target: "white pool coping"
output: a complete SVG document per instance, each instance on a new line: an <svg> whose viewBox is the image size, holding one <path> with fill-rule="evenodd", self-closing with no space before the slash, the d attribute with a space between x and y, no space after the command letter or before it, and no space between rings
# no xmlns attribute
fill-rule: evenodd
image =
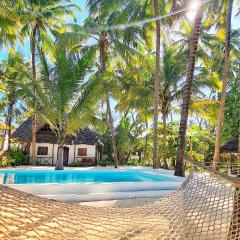
<svg viewBox="0 0 240 240"><path fill-rule="evenodd" d="M185 178L173 176L173 171L161 169L155 170L151 168L141 167L134 167L124 166L117 169L110 167L92 167L82 168L66 167L65 170L77 170L81 171L88 170L113 170L118 171L122 170L133 169L146 170L146 172L174 178L174 181L150 182L132 182L90 183L52 183L30 184L6 184L10 187L34 195L56 200L67 202L86 202L99 201L127 199L138 198L156 198L161 197L173 191L178 188L181 184ZM53 170L55 167L32 167L34 166L26 167L22 167L12 168L13 171L15 169L20 170Z"/></svg>

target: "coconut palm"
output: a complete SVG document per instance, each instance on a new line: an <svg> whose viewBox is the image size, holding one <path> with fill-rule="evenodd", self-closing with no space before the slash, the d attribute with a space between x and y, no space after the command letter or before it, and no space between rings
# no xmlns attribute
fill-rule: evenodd
<svg viewBox="0 0 240 240"><path fill-rule="evenodd" d="M36 89L37 72L36 67L36 56L37 52L45 67L45 71L47 71L47 65L45 55L46 53L50 54L54 48L54 43L52 39L55 34L60 31L65 22L65 17L70 16L76 19L73 9L79 9L77 5L69 3L69 1L66 1L67 4L60 0L53 0L45 1L31 0L29 1L23 1L23 2L18 11L22 25L21 31L21 35L25 37L29 37L30 41L30 47L32 68L32 72L33 88ZM36 102L35 97L33 97L32 128L32 163L35 164L36 162L35 156L36 130Z"/></svg>
<svg viewBox="0 0 240 240"><path fill-rule="evenodd" d="M2 152L7 151L7 153L10 153L10 149L11 143L10 139L12 131L12 124L14 117L22 113L21 110L21 104L18 104L18 107L15 106L18 100L23 99L23 86L28 80L29 76L28 72L29 68L29 64L24 62L23 55L19 52L15 53L12 49L9 53L8 57L0 66L0 86L1 84L0 92L2 96L1 101L1 106L6 113L6 125L4 141L3 145Z"/></svg>
<svg viewBox="0 0 240 240"><path fill-rule="evenodd" d="M159 103L162 117L163 131L163 158L164 166L167 170L168 167L167 158L167 118L171 112L171 108L172 104L182 96L183 90L183 78L185 74L186 70L185 69L185 65L186 57L184 53L178 45L172 45L168 43L169 45L164 44L163 49L163 55L161 67L162 69L161 73L160 94L160 99Z"/></svg>
<svg viewBox="0 0 240 240"><path fill-rule="evenodd" d="M155 65L156 63L155 71L154 90L154 115L153 126L154 132L153 136L154 140L153 145L153 168L159 168L160 166L160 162L158 156L158 125L159 105L159 97L160 77L160 41L161 37L160 32L160 20L156 20L156 28L155 32L156 36L156 58ZM159 17L159 5L158 0L154 0L154 11L155 17Z"/></svg>
<svg viewBox="0 0 240 240"><path fill-rule="evenodd" d="M221 140L221 136L223 120L224 112L224 108L226 97L227 87L227 83L229 75L230 60L231 44L231 24L232 14L233 0L230 0L228 4L228 8L225 25L226 23L226 35L225 44L224 63L224 67L222 81L222 89L220 103L220 107L218 117L216 133L215 151L214 152L212 167L216 170L217 166L219 159L220 146Z"/></svg>
<svg viewBox="0 0 240 240"><path fill-rule="evenodd" d="M20 35L18 33L18 29L20 26L20 20L16 12L17 6L19 6L20 1L16 1L4 0L6 1L1 1L0 6L0 44L6 45L5 46L10 44L10 45L14 44L17 40L18 39L20 39Z"/></svg>
<svg viewBox="0 0 240 240"><path fill-rule="evenodd" d="M118 54L122 61L126 61L129 56L136 53L123 39L124 32L111 31L109 26L119 23L122 19L119 14L121 1L112 1L112 2L101 0L88 0L87 4L89 11L89 17L85 21L84 27L74 24L70 24L69 27L71 31L62 35L62 37L66 40L66 44L72 45L74 51L78 50L78 46L83 44L82 39L91 39L91 44L97 46L99 50L98 49L99 64L95 73L96 79L102 81L103 91L105 94L103 101L106 105L107 118L109 126L111 132L113 156L116 168L118 165L115 131L111 102L110 100L113 95L115 85L113 78L112 69L115 64L114 62L117 54Z"/></svg>
<svg viewBox="0 0 240 240"><path fill-rule="evenodd" d="M185 139L187 126L188 116L190 102L194 71L195 67L196 55L198 46L198 42L200 34L200 31L203 14L203 6L201 5L201 1L199 1L200 3L198 11L195 18L193 27L190 39L190 47L189 60L187 69L187 73L185 86L184 88L183 99L181 115L179 131L178 144L178 148L176 164L175 173L173 173L177 176L183 176L185 175L184 170L184 161Z"/></svg>
<svg viewBox="0 0 240 240"><path fill-rule="evenodd" d="M55 170L59 170L63 169L63 149L66 136L73 135L75 131L79 130L80 127L94 122L97 111L94 107L98 96L95 92L98 88L90 82L84 81L84 77L88 72L92 66L95 53L94 49L80 55L72 55L63 45L59 44L56 50L55 61L51 66L48 66L49 72L49 76L43 68L42 81L39 82L36 89L37 93L36 97L37 103L37 113L44 122L47 123L56 135L58 140L59 148L56 166ZM34 97L34 91L32 91L30 96Z"/></svg>

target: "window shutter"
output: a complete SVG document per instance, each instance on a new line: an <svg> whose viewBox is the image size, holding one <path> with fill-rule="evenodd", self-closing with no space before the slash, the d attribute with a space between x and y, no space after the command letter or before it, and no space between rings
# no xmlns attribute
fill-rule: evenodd
<svg viewBox="0 0 240 240"><path fill-rule="evenodd" d="M78 156L87 156L87 148L78 148Z"/></svg>
<svg viewBox="0 0 240 240"><path fill-rule="evenodd" d="M38 147L37 151L37 155L48 155L48 147Z"/></svg>

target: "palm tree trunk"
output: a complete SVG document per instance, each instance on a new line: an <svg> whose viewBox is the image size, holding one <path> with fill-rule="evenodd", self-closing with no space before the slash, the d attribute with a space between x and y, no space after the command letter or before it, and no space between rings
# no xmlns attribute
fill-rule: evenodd
<svg viewBox="0 0 240 240"><path fill-rule="evenodd" d="M239 129L238 136L238 153L237 157L238 163L238 168L240 168L240 115L239 113L238 125ZM240 79L239 77L238 84L238 101L240 107ZM239 176L240 179L240 173L238 174Z"/></svg>
<svg viewBox="0 0 240 240"><path fill-rule="evenodd" d="M115 133L112 114L110 103L109 93L107 89L107 100L106 98L107 105L109 122L111 133L112 145L113 151L114 157L113 155L115 166L116 169L118 166L118 160L116 144ZM105 33L102 32L101 35L101 39L99 44L100 48L100 61L101 65L100 72L102 73L106 72L106 55L107 41Z"/></svg>
<svg viewBox="0 0 240 240"><path fill-rule="evenodd" d="M113 149L114 157L115 168L118 168L118 161L117 150L116 146L115 133L113 122L113 119L111 109L109 97L107 99L107 105L109 118L110 128L111 130L112 144Z"/></svg>
<svg viewBox="0 0 240 240"><path fill-rule="evenodd" d="M57 159L56 163L55 170L62 170L64 169L63 164L64 151L64 147L63 140L60 140L58 151L57 155Z"/></svg>
<svg viewBox="0 0 240 240"><path fill-rule="evenodd" d="M188 66L187 71L186 83L184 89L182 108L180 124L179 130L178 145L177 159L176 162L175 173L173 173L177 176L185 176L184 163L185 139L188 119L189 108L191 96L193 78L195 66L196 56L197 51L201 25L203 12L202 6L200 6L197 14L195 20L191 36L190 43L190 53Z"/></svg>
<svg viewBox="0 0 240 240"><path fill-rule="evenodd" d="M236 188L234 194L234 200L232 214L231 221L227 238L226 240L237 239L239 239L240 235L240 193L240 189L238 188ZM240 117L239 115L238 124L239 131L238 136L237 157L237 178L240 179ZM240 78L238 81L238 102L240 105Z"/></svg>
<svg viewBox="0 0 240 240"><path fill-rule="evenodd" d="M33 35L30 41L31 41L31 51L32 65L33 83L33 89L34 95L33 100L33 104L32 123L32 157L32 164L35 165L36 165L36 64L35 60L36 48L36 28L34 28L33 33Z"/></svg>
<svg viewBox="0 0 240 240"><path fill-rule="evenodd" d="M160 167L160 163L158 155L158 125L159 105L159 97L160 77L160 37L161 39L160 30L160 20L156 20L156 58L155 75L154 94L154 112L153 131L153 168L156 169ZM158 0L154 0L154 9L155 17L159 16L159 7Z"/></svg>
<svg viewBox="0 0 240 240"><path fill-rule="evenodd" d="M13 101L11 102L10 102L8 110L7 126L8 136L8 140L7 149L8 153L10 153L11 143L11 138L10 140L11 136L12 128L12 123L13 111L14 101Z"/></svg>
<svg viewBox="0 0 240 240"><path fill-rule="evenodd" d="M224 114L224 109L226 97L227 84L228 80L229 72L230 61L230 57L231 45L230 46L231 38L231 28L232 10L233 0L230 0L229 3L228 7L228 11L226 21L226 33L225 48L224 65L224 69L222 81L222 90L221 94L220 107L217 120L216 137L215 148L212 166L214 170L215 168L216 170L219 159L220 148L221 140L222 127Z"/></svg>
<svg viewBox="0 0 240 240"><path fill-rule="evenodd" d="M165 109L163 109L162 112L163 129L163 155L164 167L165 169L169 169L169 167L167 161L167 115Z"/></svg>
<svg viewBox="0 0 240 240"><path fill-rule="evenodd" d="M1 149L3 155L3 153L9 155L10 153L11 141L10 139L11 135L12 121L13 109L14 101L10 101L9 105L8 105L6 121L6 128L4 133L4 137Z"/></svg>

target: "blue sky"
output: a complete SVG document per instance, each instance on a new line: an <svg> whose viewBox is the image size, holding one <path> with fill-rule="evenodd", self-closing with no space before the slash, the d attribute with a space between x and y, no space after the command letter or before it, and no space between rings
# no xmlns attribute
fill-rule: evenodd
<svg viewBox="0 0 240 240"><path fill-rule="evenodd" d="M83 22L85 18L86 18L88 14L87 13L87 9L85 8L86 2L85 0L72 0L72 2L78 5L82 10L81 12L77 12L76 14L78 21L77 19L78 24L84 23ZM30 59L30 49L29 42L30 41L26 40L24 46L23 46L19 44L18 45L16 48L23 53L26 59ZM6 49L1 49L0 52L0 63L1 61L1 60L6 58L8 53L8 50Z"/></svg>

